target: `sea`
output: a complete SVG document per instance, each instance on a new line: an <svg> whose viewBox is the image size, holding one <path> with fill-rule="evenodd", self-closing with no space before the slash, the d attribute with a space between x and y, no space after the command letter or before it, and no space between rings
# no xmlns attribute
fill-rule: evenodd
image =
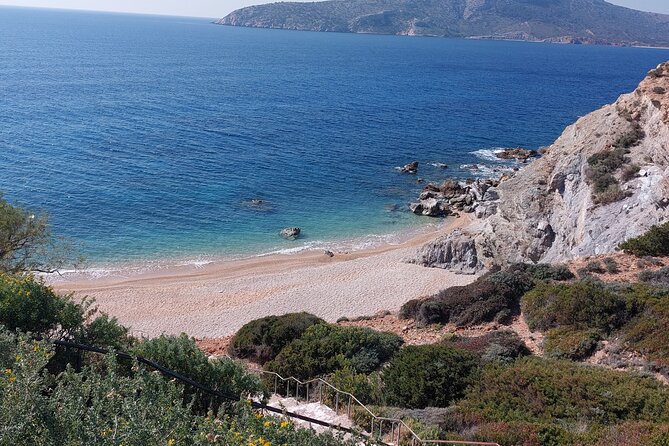
<svg viewBox="0 0 669 446"><path fill-rule="evenodd" d="M492 153L500 148L521 147L535 149L552 144L568 124L633 89L649 70L669 58L668 50L453 39L301 32L216 26L210 19L0 7L0 190L9 202L50 216L53 233L68 240L91 265L173 261L205 263L214 259L329 247L364 248L436 222L410 213L407 205L428 181L495 175L514 166L496 159ZM303 235L296 241L283 240L277 233L286 226L300 226ZM396 168L414 160L420 163L418 175L401 174Z"/></svg>

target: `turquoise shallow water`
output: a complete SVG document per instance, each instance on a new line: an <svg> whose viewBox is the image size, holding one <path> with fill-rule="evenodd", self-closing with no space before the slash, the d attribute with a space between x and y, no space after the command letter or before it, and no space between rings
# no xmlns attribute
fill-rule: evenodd
<svg viewBox="0 0 669 446"><path fill-rule="evenodd" d="M414 177L400 175L394 168L416 158L423 165L419 176L434 181L474 174L462 165L493 163L480 155L493 148L519 146L535 148L552 143L566 125L633 88L650 68L669 58L669 51L661 50L362 35L308 33L221 27L200 19L0 8L0 188L9 200L51 213L55 231L76 241L84 255L95 262L238 255L361 237L415 227L426 222L406 212L406 204L421 190ZM276 233L288 224L303 227L305 237L298 243L281 240ZM256 197L268 204L259 208L247 203ZM429 165L441 161L451 166L446 171Z"/></svg>

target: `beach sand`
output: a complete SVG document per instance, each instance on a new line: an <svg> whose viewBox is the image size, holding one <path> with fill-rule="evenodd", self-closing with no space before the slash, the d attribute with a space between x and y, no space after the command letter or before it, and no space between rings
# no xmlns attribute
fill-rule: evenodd
<svg viewBox="0 0 669 446"><path fill-rule="evenodd" d="M239 260L224 260L201 266L174 266L151 272L98 278L79 276L61 278L51 285L60 292L73 292L76 298L87 296L94 297L100 310L118 318L121 323L130 327L136 335L153 336L186 332L189 336L213 338L232 334L247 322L264 316L306 311L332 322L343 316L351 317L375 314L383 310L396 311L407 301L434 293L449 286L471 283L476 276L458 275L442 270L406 264L402 260L413 255L417 246L469 223L469 218L465 216L447 221L437 229L422 233L396 245L387 244L371 249L326 256L322 250L288 254L275 254Z"/></svg>

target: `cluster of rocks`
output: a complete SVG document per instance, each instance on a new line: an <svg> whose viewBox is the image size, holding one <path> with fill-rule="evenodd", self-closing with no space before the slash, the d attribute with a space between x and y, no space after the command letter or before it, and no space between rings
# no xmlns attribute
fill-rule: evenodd
<svg viewBox="0 0 669 446"><path fill-rule="evenodd" d="M539 157L540 153L535 150L526 149L522 148L515 148L511 149L507 149L495 153L495 156L500 159L507 160L516 160L522 162L527 162L530 158L534 158Z"/></svg>
<svg viewBox="0 0 669 446"><path fill-rule="evenodd" d="M469 179L463 183L455 180L447 180L440 186L429 184L425 186L419 197L419 201L410 204L411 211L416 214L433 217L445 217L451 215L455 215L459 212L470 213L475 212L481 203L485 201L494 201L499 198L494 190L499 184L500 180L490 179Z"/></svg>

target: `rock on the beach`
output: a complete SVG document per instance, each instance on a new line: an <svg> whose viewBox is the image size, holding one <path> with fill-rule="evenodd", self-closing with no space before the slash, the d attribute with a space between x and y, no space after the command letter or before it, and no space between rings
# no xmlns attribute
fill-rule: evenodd
<svg viewBox="0 0 669 446"><path fill-rule="evenodd" d="M447 269L447 270L464 274L475 274L482 270L484 266L479 259L475 242L471 235L458 230L450 234L439 238L422 246L417 250L415 258L408 260L408 263L416 264L427 267Z"/></svg>
<svg viewBox="0 0 669 446"><path fill-rule="evenodd" d="M290 228L285 228L280 231L280 235L284 238L290 240L294 240L298 238L301 232L301 228L297 227L288 227Z"/></svg>
<svg viewBox="0 0 669 446"><path fill-rule="evenodd" d="M427 198L419 201L419 202L410 204L410 209L414 214L435 217L445 217L451 214L448 204L442 200L439 200L435 198Z"/></svg>
<svg viewBox="0 0 669 446"><path fill-rule="evenodd" d="M400 168L400 172L405 173L416 174L418 170L419 164L417 161L414 161Z"/></svg>

